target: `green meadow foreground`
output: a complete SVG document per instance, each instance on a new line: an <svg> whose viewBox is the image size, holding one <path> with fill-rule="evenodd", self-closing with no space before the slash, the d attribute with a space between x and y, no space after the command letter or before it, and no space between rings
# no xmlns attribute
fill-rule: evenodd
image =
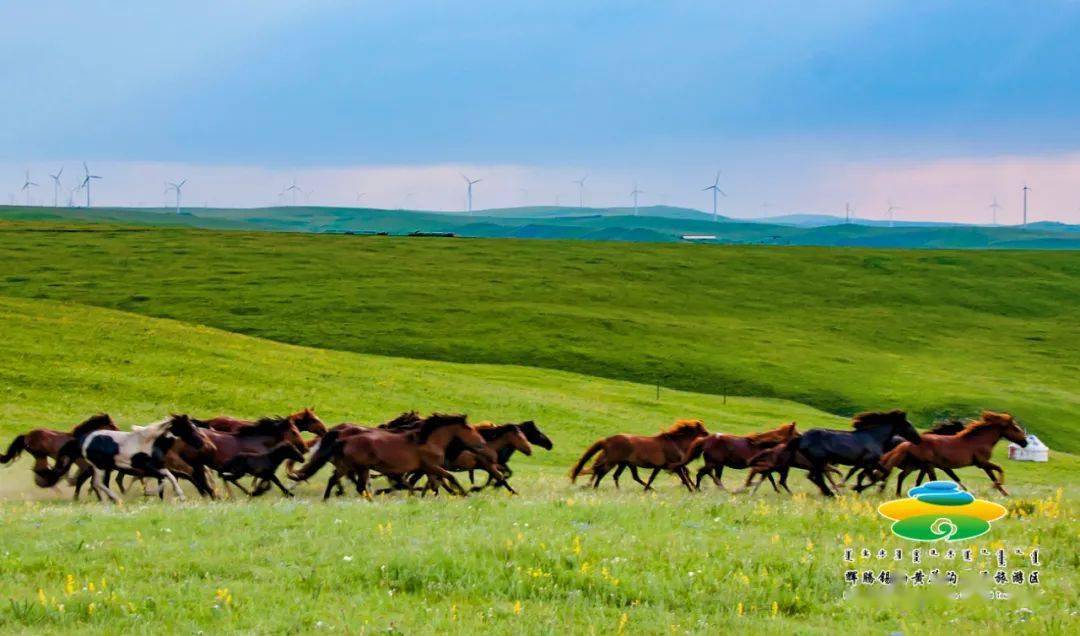
<svg viewBox="0 0 1080 636"><path fill-rule="evenodd" d="M701 417L713 431L745 432L796 419L801 427L845 425L845 419L786 400L724 397L663 389L657 400L655 387L536 368L423 361L297 347L173 321L54 301L5 298L0 306L0 430L5 438L33 425L68 426L92 411L106 409L124 425L148 422L170 411L255 416L313 404L326 421L379 421L408 408L467 411L473 421L535 419L555 442L555 450L513 459L520 498L489 492L463 500L445 497L318 500L323 474L288 502L271 495L255 501L162 503L131 494L123 509L88 501L72 505L64 493L34 489L25 460L0 471L0 568L0 630L65 633L260 632L429 633L714 633L725 631L852 633L941 633L943 626L956 633L1077 632L1079 564L1075 546L1078 508L1070 487L1080 472L1078 458L1059 452L1044 466L1003 461L1014 497L1003 501L1013 512L985 537L957 547L1042 548L1041 585L1013 590L1010 599L992 601L976 596L957 601L929 593L882 599L845 596L843 549L911 547L911 543L892 538L874 506L887 498L876 494L824 502L812 494L800 474L793 475L794 499L762 490L754 497L724 495L710 488L690 496L665 477L657 494L643 494L626 479L620 493L607 484L598 493L568 484L566 469L588 443L610 431L651 432L679 417ZM982 476L963 470L978 496L996 499ZM742 481L739 471L727 471L730 487ZM874 558L854 566L879 568Z"/></svg>
<svg viewBox="0 0 1080 636"><path fill-rule="evenodd" d="M416 239L13 223L0 224L0 295L62 300L175 319L310 347L449 361L527 365L707 393L785 398L837 414L897 406L908 409L917 425L950 413L970 414L984 407L1010 412L1057 450L1080 451L1073 421L1080 408L1080 255L1076 252L974 252L736 247L543 241ZM230 391L228 387L207 386L209 392Z"/></svg>

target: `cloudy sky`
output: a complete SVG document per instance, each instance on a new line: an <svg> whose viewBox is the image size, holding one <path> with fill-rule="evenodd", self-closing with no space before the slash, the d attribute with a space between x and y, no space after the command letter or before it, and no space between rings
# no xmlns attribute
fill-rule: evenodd
<svg viewBox="0 0 1080 636"><path fill-rule="evenodd" d="M52 203L50 173L64 165L63 184L72 185L84 159L105 179L95 183L94 204L162 204L164 181L188 177L184 200L193 205L266 205L295 178L310 203L348 206L358 197L369 206L461 209L465 193L459 172L485 180L476 186L475 207L578 202L574 179L589 174L584 195L588 205L625 205L636 180L643 202L710 208L705 187L721 169L722 213L746 217L793 212L841 213L848 200L863 217L882 218L891 199L901 218L988 221L991 200L999 198L1002 223L1018 220L1021 185L1030 183L1032 218L1080 221L1080 1L972 1L674 2L356 2L332 1L160 2L9 0L0 5L0 203L22 198L23 171L30 168L35 201Z"/></svg>

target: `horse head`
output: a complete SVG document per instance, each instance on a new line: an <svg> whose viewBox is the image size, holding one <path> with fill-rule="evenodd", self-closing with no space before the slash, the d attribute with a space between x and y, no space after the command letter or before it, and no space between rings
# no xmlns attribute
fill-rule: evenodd
<svg viewBox="0 0 1080 636"><path fill-rule="evenodd" d="M535 445L550 451L553 447L553 443L537 426L534 421L531 420L520 423L517 427L521 430L528 442Z"/></svg>
<svg viewBox="0 0 1080 636"><path fill-rule="evenodd" d="M532 448L528 440L522 430L518 426L513 426L509 428L508 441L510 446L528 456L532 455Z"/></svg>
<svg viewBox="0 0 1080 636"><path fill-rule="evenodd" d="M209 438L202 429L195 425L195 424L187 414L172 414L167 427L167 432L171 434L196 450L201 450L207 447L214 447Z"/></svg>
<svg viewBox="0 0 1080 636"><path fill-rule="evenodd" d="M981 420L986 423L994 425L1000 432L1003 437L1023 448L1028 445L1027 436L1026 432L1022 429L1011 414L988 411L983 411L981 415Z"/></svg>
<svg viewBox="0 0 1080 636"><path fill-rule="evenodd" d="M901 410L892 410L885 415L892 421L893 433L910 442L918 445L921 441L921 437L913 425L908 420L905 412Z"/></svg>
<svg viewBox="0 0 1080 636"><path fill-rule="evenodd" d="M319 437L321 437L326 434L327 428L321 419L315 414L314 407L307 407L300 411L289 416L289 420L295 425L298 430L309 432Z"/></svg>

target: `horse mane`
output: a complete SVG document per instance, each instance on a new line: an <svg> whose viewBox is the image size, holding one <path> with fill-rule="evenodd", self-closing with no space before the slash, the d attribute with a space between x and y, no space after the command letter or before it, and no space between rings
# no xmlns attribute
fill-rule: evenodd
<svg viewBox="0 0 1080 636"><path fill-rule="evenodd" d="M972 420L960 434L967 435L971 435L986 429L995 428L1009 421L1012 421L1012 417L1008 414L998 413L990 411L984 411L979 420Z"/></svg>
<svg viewBox="0 0 1080 636"><path fill-rule="evenodd" d="M237 428L235 434L239 437L243 437L265 435L275 435L281 432L282 429L292 424L287 417L273 416L261 418L252 424Z"/></svg>
<svg viewBox="0 0 1080 636"><path fill-rule="evenodd" d="M407 430L415 428L421 424L424 420L417 411L413 410L403 413L377 427L390 430Z"/></svg>
<svg viewBox="0 0 1080 636"><path fill-rule="evenodd" d="M109 427L116 429L115 424L110 416L105 413L100 413L92 416L72 429L70 433L72 437L80 438L96 430Z"/></svg>
<svg viewBox="0 0 1080 636"><path fill-rule="evenodd" d="M783 433L783 431L795 428L795 422L787 423L770 430L746 435L745 438L752 443L773 439Z"/></svg>
<svg viewBox="0 0 1080 636"><path fill-rule="evenodd" d="M699 420L687 419L678 420L668 428L661 431L658 437L671 438L675 438L697 433L705 430L703 422Z"/></svg>
<svg viewBox="0 0 1080 636"><path fill-rule="evenodd" d="M467 424L467 416L463 414L448 414L434 413L425 419L416 431L416 435L417 442L423 444L433 432L443 427L454 425Z"/></svg>
<svg viewBox="0 0 1080 636"><path fill-rule="evenodd" d="M855 415L852 420L852 428L855 430L866 430L878 427L884 425L890 425L896 422L897 419L906 420L906 413L901 410L893 409L895 410L880 412L864 412Z"/></svg>
<svg viewBox="0 0 1080 636"><path fill-rule="evenodd" d="M501 425L496 425L489 422L479 423L473 426L487 442L498 438L510 431L520 431L517 424L510 423Z"/></svg>
<svg viewBox="0 0 1080 636"><path fill-rule="evenodd" d="M937 435L954 435L964 430L967 426L964 421L958 418L950 418L936 423L927 433Z"/></svg>

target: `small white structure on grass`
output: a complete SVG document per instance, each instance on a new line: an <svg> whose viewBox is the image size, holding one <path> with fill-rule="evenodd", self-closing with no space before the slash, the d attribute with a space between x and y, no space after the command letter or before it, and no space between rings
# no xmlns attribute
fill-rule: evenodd
<svg viewBox="0 0 1080 636"><path fill-rule="evenodd" d="M1011 443L1008 448L1008 455L1010 459L1020 461L1048 462L1049 448L1034 435L1028 433L1027 438L1027 446L1022 448L1015 443Z"/></svg>

